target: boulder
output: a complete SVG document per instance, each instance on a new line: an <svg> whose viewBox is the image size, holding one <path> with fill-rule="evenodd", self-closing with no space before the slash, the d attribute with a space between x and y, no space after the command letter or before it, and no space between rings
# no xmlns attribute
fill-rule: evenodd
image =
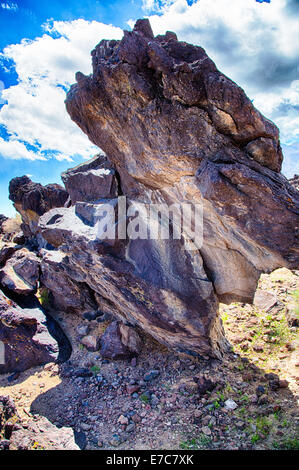
<svg viewBox="0 0 299 470"><path fill-rule="evenodd" d="M89 202L104 198L114 198L118 193L118 183L115 175L115 171L106 156L100 154L96 156L88 162L81 164L74 168L70 169L65 172L61 176L73 204L79 201Z"/></svg>
<svg viewBox="0 0 299 470"><path fill-rule="evenodd" d="M32 182L28 176L23 176L21 177L17 177L11 180L9 186L9 198L12 200L17 211L21 214L23 223L22 227L25 237L30 238L35 234L38 217L54 207L63 207L66 203L69 197L67 191L61 186L57 184L50 184L43 187L41 184Z"/></svg>
<svg viewBox="0 0 299 470"><path fill-rule="evenodd" d="M277 303L278 299L276 295L271 292L260 290L258 290L255 294L253 304L258 308L265 311L266 312L269 310Z"/></svg>
<svg viewBox="0 0 299 470"><path fill-rule="evenodd" d="M142 342L137 332L131 327L119 322L114 321L107 327L101 339L101 347L100 351L101 355L105 358L114 359L124 359L132 357L137 355L141 352L142 346Z"/></svg>
<svg viewBox="0 0 299 470"><path fill-rule="evenodd" d="M5 216L6 215L0 214L0 235L2 232L2 226L5 221L9 219Z"/></svg>
<svg viewBox="0 0 299 470"><path fill-rule="evenodd" d="M13 243L5 243L1 246L0 253L0 267L4 266L6 263L8 259L10 259L13 254L19 249L20 249L20 246L16 245Z"/></svg>
<svg viewBox="0 0 299 470"><path fill-rule="evenodd" d="M13 432L10 441L9 449L12 450L80 450L80 447L76 443L74 431L71 427L57 427L49 421L46 417L40 416L28 421Z"/></svg>
<svg viewBox="0 0 299 470"><path fill-rule="evenodd" d="M8 396L0 396L0 449L11 450L80 450L75 442L74 431L70 428L66 427L58 428L47 420L47 418L40 416L36 416L34 420L30 420L25 423L21 419L17 412L15 404L12 398Z"/></svg>
<svg viewBox="0 0 299 470"><path fill-rule="evenodd" d="M70 354L70 346L67 340L56 323L46 315L37 304L22 308L13 301L0 292L0 342L4 347L4 358L1 357L0 369L0 373L17 372L23 371L32 367L60 360L66 360Z"/></svg>
<svg viewBox="0 0 299 470"><path fill-rule="evenodd" d="M6 263L4 267L0 271L0 286L16 294L23 295L27 295L36 292L38 286L39 274L39 259L34 252L30 252L27 248L22 248L14 253Z"/></svg>

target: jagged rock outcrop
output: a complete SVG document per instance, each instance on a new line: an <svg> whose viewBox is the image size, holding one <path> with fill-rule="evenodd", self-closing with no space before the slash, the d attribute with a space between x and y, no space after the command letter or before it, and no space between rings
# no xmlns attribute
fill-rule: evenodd
<svg viewBox="0 0 299 470"><path fill-rule="evenodd" d="M298 193L281 173L282 155L277 127L258 112L242 89L220 72L202 48L178 41L174 32L154 37L148 20L139 20L132 32L125 31L122 41L102 40L92 53L93 74L87 77L80 73L67 96L66 107L71 117L89 137L91 141L104 151L114 172L102 179L102 158L95 158L63 176L72 199L73 206L51 209L40 216L37 232L56 250L43 254L42 269L45 283L55 297L54 272L61 276L60 285L70 283L80 310L80 286L87 287L98 309L107 308L119 319L141 327L159 341L179 351L195 355L221 356L227 345L218 313L218 301L229 303L233 301L252 302L260 274L284 266L292 269L298 267L298 238L299 214ZM152 236L147 216L154 204L163 204L167 207L175 204L174 214L187 204L194 210L197 205L199 224L193 217L190 230L182 230L181 237L165 239ZM135 227L145 226L144 238L123 235L137 212L139 217ZM179 224L174 216L169 228L172 235ZM193 245L186 246L194 234L197 239ZM123 209L134 208L131 212L119 210L121 204ZM105 225L114 229L105 233Z"/></svg>
<svg viewBox="0 0 299 470"><path fill-rule="evenodd" d="M22 227L25 237L30 238L35 235L37 222L40 216L52 208L57 207L61 207L65 205L69 196L66 190L61 186L57 184L50 184L43 187L41 184L32 182L28 176L23 176L12 179L9 185L9 198L12 200L17 211L21 214L23 223Z"/></svg>
<svg viewBox="0 0 299 470"><path fill-rule="evenodd" d="M88 162L80 164L76 167L66 171L61 176L73 204L79 201L87 202L105 198L115 198L118 194L118 184L114 168L112 166L106 156L99 154Z"/></svg>
<svg viewBox="0 0 299 470"><path fill-rule="evenodd" d="M0 373L16 372L20 372L35 366L62 360L67 360L71 352L69 343L57 324L43 312L37 301L34 299L22 308L9 298L0 292L0 335L1 349L4 345L4 362L1 355Z"/></svg>

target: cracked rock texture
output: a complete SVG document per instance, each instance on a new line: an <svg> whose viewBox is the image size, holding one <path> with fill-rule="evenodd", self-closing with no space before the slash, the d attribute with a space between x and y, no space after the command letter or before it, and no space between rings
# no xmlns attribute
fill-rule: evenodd
<svg viewBox="0 0 299 470"><path fill-rule="evenodd" d="M70 345L60 328L51 318L46 315L34 297L28 304L19 305L2 293L0 293L0 339L1 343L4 347L4 351L1 348L1 353L4 352L4 359L0 363L0 373L19 372L29 369L31 367L61 360L67 360L70 354Z"/></svg>
<svg viewBox="0 0 299 470"><path fill-rule="evenodd" d="M60 304L64 302L67 309L82 312L93 309L112 314L128 326L139 326L163 344L189 354L221 357L227 346L218 312L219 301L226 303L235 301L252 303L260 274L284 266L291 269L298 268L298 192L280 172L282 160L278 128L256 109L240 87L220 72L201 47L178 41L174 32L154 37L148 20L138 20L132 32L125 31L123 40L102 40L92 52L93 73L89 76L76 73L77 84L71 87L66 100L67 112L94 144L102 149L107 157L99 156L63 174L63 179L71 199L71 207L65 207L66 195L59 190L62 200L34 212L39 215L37 234L49 244L40 252L42 280ZM191 250L185 250L184 243L191 233L183 233L180 240L113 238L101 239L97 215L106 203L111 205L110 220L118 229L123 222L117 211L118 196L126 196L126 205L153 204L197 204L203 209L203 220L199 230L203 229L203 241ZM22 214L26 216L25 197L19 198L14 186L11 197Z"/></svg>

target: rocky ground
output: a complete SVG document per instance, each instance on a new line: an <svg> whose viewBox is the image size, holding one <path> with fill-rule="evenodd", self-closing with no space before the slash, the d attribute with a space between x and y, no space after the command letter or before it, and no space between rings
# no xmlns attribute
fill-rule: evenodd
<svg viewBox="0 0 299 470"><path fill-rule="evenodd" d="M255 300L259 307L242 304L222 305L221 313L226 333L232 345L232 351L222 361L205 359L197 360L175 354L157 343L150 337L141 334L144 342L142 353L137 359L113 361L103 360L98 352L90 352L82 345L78 331L87 327L92 331L103 332L108 323L95 324L80 317L56 312L55 317L72 341L73 353L69 361L59 366L52 364L31 369L18 375L2 375L0 381L0 395L8 395L14 399L18 412L24 423L38 421L42 415L59 427L71 427L75 432L76 442L81 448L94 449L298 449L298 374L299 360L296 354L297 345L296 332L296 308L298 314L298 273L280 269L269 275L261 275L258 292L264 293ZM32 432L30 436L32 448L51 448L51 443L39 442Z"/></svg>

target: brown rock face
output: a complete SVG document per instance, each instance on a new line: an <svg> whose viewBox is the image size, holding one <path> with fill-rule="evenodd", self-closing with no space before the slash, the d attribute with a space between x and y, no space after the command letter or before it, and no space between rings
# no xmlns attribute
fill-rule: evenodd
<svg viewBox="0 0 299 470"><path fill-rule="evenodd" d="M125 249L108 261L107 257L93 257L86 282L102 295L110 289L111 299L120 314L131 321L135 321L160 341L185 352L218 355L226 346L217 316L218 300L229 303L233 301L252 302L260 274L284 266L291 268L298 268L298 193L280 172L282 157L277 127L257 111L242 89L219 71L201 47L178 41L174 33L168 32L163 36L154 37L148 20L138 20L132 32L125 31L122 41L101 41L92 52L93 75L77 74L77 84L72 86L66 101L66 107L71 117L89 137L92 142L104 150L120 176L122 192L132 201L147 203L197 203L203 208L203 243L196 251L184 251L181 244L173 240L124 240ZM42 231L49 234L53 229L45 217L42 223ZM97 263L101 268L91 280L91 272ZM65 229L65 224L61 223L61 230Z"/></svg>
<svg viewBox="0 0 299 470"><path fill-rule="evenodd" d="M73 204L66 208L66 194L59 188L42 197L40 188L32 189L30 181L17 179L11 185L11 197L24 220L37 233L41 247L44 239L49 245L41 252L41 282L48 287L58 305L73 312L96 310L115 315L118 319L134 326L138 325L161 342L181 352L220 357L227 347L218 313L218 301L229 303L233 301L252 302L260 274L284 266L292 269L298 267L298 240L299 214L298 193L280 172L282 159L278 129L255 109L243 90L220 72L202 48L178 41L174 32L154 37L148 20L139 20L132 32L125 32L122 41L101 41L92 53L93 74L87 78L79 72L65 102L71 117L97 146L105 151L107 157L97 157L63 174L63 178ZM120 199L116 196L126 196L125 208L135 203L141 226L146 218L143 211L151 209L153 204L199 206L203 217L199 226L193 218L192 230L202 240L189 251L184 244L191 234L184 227L180 238L150 237L146 229L144 238L110 236L103 238L99 214L106 207L106 223L119 231L132 222L133 214L119 212ZM126 337L125 354L134 337L116 322L107 332L114 338L122 338L118 345L107 337L110 357L122 348ZM170 231L175 232L176 222L172 221Z"/></svg>

